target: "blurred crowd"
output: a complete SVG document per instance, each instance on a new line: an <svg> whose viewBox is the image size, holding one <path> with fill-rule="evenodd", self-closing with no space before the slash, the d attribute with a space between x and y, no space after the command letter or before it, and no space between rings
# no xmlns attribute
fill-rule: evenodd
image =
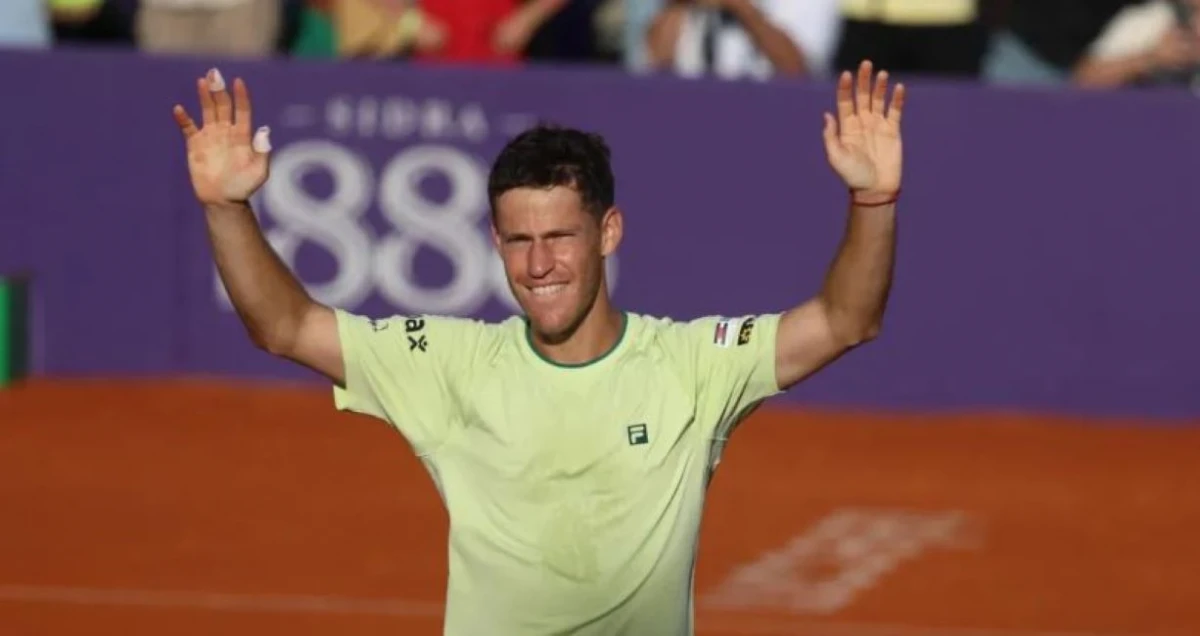
<svg viewBox="0 0 1200 636"><path fill-rule="evenodd" d="M1102 86L1171 85L1200 87L1200 0L0 0L0 47L128 46L156 54L362 58L410 63L457 63L511 65L545 62L620 65L636 73L665 72L690 77L709 75L730 79L763 79L775 76L826 77L867 57L887 69L906 74L974 78L991 83Z"/></svg>

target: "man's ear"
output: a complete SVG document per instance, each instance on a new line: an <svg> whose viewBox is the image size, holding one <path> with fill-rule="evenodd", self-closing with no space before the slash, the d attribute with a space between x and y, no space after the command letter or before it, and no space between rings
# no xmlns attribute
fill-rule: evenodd
<svg viewBox="0 0 1200 636"><path fill-rule="evenodd" d="M619 207L613 206L607 210L601 219L600 224L601 248L602 256L607 257L615 253L619 246L623 237L623 215Z"/></svg>

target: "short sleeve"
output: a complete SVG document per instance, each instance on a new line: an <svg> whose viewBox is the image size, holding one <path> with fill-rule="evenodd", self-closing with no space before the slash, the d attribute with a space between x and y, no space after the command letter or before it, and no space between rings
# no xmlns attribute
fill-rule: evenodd
<svg viewBox="0 0 1200 636"><path fill-rule="evenodd" d="M345 370L345 387L334 386L334 402L338 410L367 414L387 421L399 430L420 455L429 454L443 441L455 422L460 420L458 395L472 369L484 324L463 318L428 316L394 316L383 319L373 319L340 310L335 310Z"/></svg>
<svg viewBox="0 0 1200 636"><path fill-rule="evenodd" d="M734 426L764 400L780 393L775 373L776 335L780 314L759 314L736 318L710 317L700 318L685 324L684 335L692 351L697 393L698 415L707 429L704 433L717 438L724 438Z"/></svg>

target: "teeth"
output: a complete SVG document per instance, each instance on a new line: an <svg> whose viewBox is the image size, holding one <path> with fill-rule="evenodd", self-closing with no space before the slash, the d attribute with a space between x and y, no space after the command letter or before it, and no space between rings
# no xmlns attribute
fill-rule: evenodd
<svg viewBox="0 0 1200 636"><path fill-rule="evenodd" d="M539 296L549 296L561 291L567 286L564 284L557 284L553 285L549 285L540 287L532 288L532 294Z"/></svg>

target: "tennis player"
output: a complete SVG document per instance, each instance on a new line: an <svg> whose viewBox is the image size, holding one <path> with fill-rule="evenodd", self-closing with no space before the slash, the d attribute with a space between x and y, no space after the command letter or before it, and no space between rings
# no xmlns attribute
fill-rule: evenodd
<svg viewBox="0 0 1200 636"><path fill-rule="evenodd" d="M523 315L492 323L451 316L409 315L373 319L315 302L269 247L247 202L268 177L268 130L252 128L250 96L239 78L229 92L217 71L197 81L203 126L176 105L174 115L185 137L192 185L205 214L219 274L254 343L273 354L306 366L331 379L336 408L380 417L398 430L424 462L450 514L449 577L444 633L453 636L596 635L676 636L693 634L693 573L705 491L730 433L762 401L785 390L878 333L892 277L897 198L901 182L901 117L905 87L897 85L888 100L888 75L863 62L856 76L846 71L836 85L836 115L825 114L824 142L829 162L848 187L847 230L820 292L782 313L677 320L621 310L609 299L604 263L621 243L623 226L605 142L595 134L541 126L512 139L495 161L488 182L495 245Z"/></svg>

